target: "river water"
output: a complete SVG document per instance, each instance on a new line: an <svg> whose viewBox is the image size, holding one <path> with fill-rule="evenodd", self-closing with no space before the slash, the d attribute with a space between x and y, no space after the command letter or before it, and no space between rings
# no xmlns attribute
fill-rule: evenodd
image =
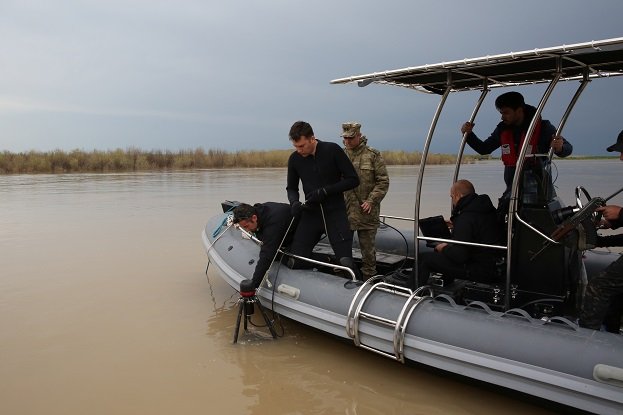
<svg viewBox="0 0 623 415"><path fill-rule="evenodd" d="M285 201L285 169L243 169L140 173L0 176L0 414L188 414L211 413L248 414L551 414L552 408L514 394L421 367L407 367L291 321L283 321L286 335L274 342L257 329L232 346L237 294L211 269L205 274L207 260L200 236L206 219L220 211L220 202L226 199L250 202ZM620 186L623 163L616 161L579 161L558 161L558 192L571 203L574 186L585 185L593 196L608 196ZM412 217L417 167L390 167L391 188L382 208L385 214ZM450 182L453 166L428 166L421 215L448 214ZM478 192L489 193L493 199L503 191L502 168L498 160L463 166L461 177L472 179ZM611 202L623 204L619 195Z"/></svg>

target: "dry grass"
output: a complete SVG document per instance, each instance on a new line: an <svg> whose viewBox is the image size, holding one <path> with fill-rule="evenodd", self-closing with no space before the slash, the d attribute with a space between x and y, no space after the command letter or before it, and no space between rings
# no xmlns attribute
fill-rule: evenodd
<svg viewBox="0 0 623 415"><path fill-rule="evenodd" d="M292 150L248 151L229 152L221 150L205 150L201 148L193 150L181 150L176 152L156 150L146 151L135 148L104 151L91 151L75 150L68 152L57 150L49 152L32 151L20 153L13 153L6 151L0 153L0 174L33 173L115 172L131 171L194 169L227 168L284 167ZM422 153L418 152L392 151L382 151L383 156L387 165L420 165ZM451 164L455 162L455 156L446 154L428 154L428 164ZM483 157L466 156L464 162L470 163Z"/></svg>

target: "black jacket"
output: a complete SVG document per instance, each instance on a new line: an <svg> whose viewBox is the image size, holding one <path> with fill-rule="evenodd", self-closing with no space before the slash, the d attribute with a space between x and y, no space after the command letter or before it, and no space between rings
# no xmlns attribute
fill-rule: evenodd
<svg viewBox="0 0 623 415"><path fill-rule="evenodd" d="M263 243L260 249L259 259L256 265L252 279L255 287L259 286L265 274L269 268L292 220L289 205L284 203L270 202L260 203L254 205L258 216L258 228L255 233L258 239L262 241Z"/></svg>
<svg viewBox="0 0 623 415"><path fill-rule="evenodd" d="M304 157L295 152L291 154L288 161L287 178L287 194L290 204L296 201L304 202L305 195L319 188L324 188L328 195L323 203L324 209L341 208L345 210L345 204L343 196L343 192L359 186L359 178L351 162L342 148L335 143L319 141L318 139L315 154ZM299 188L299 182L301 180L304 194L300 201Z"/></svg>
<svg viewBox="0 0 623 415"><path fill-rule="evenodd" d="M519 152L521 139L521 135L527 132L530 123L536 112L536 108L530 105L525 105L524 110L525 114L524 121L521 126L508 126L501 121L496 127L489 137L482 142L474 133L467 134L466 143L474 150L482 155L490 154L501 146L501 132L508 129L512 130L517 152ZM549 151L552 136L556 133L556 128L547 120L541 120L540 136L537 143L537 153L544 154ZM508 190L511 186L515 172L515 166L505 166L504 171L504 179ZM563 147L560 153L554 153L560 157L566 157L572 153L573 147L565 138L563 141Z"/></svg>
<svg viewBox="0 0 623 415"><path fill-rule="evenodd" d="M499 235L496 211L488 195L471 194L461 198L453 209L451 219L453 224L452 239L456 240L486 244L497 244ZM487 277L494 277L496 257L494 249L472 247L463 245L449 244L441 252L446 258L457 264L465 264L468 272Z"/></svg>

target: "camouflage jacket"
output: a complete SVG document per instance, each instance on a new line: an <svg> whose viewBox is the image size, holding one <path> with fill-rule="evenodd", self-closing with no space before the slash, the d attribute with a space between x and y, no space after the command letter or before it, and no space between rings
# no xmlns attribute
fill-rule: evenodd
<svg viewBox="0 0 623 415"><path fill-rule="evenodd" d="M344 196L350 224L352 230L363 229L372 229L378 227L379 223L380 207L380 203L387 193L389 186L389 178L384 160L380 152L368 146L366 137L362 135L361 144L352 150L344 149L352 163L359 176L360 182L359 186L351 190L344 192ZM372 205L371 213L367 214L362 211L361 204L366 201Z"/></svg>

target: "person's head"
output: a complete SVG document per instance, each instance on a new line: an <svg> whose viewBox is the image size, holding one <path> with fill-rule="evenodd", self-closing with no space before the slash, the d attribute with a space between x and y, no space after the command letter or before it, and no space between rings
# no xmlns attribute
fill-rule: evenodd
<svg viewBox="0 0 623 415"><path fill-rule="evenodd" d="M462 197L476 193L473 185L470 181L466 180L457 180L451 187L450 192L450 196L452 201L452 205L455 206Z"/></svg>
<svg viewBox="0 0 623 415"><path fill-rule="evenodd" d="M309 123L302 121L297 121L292 125L289 133L289 137L298 154L305 157L315 153L316 146L317 142L314 135L313 129Z"/></svg>
<svg viewBox="0 0 623 415"><path fill-rule="evenodd" d="M238 225L247 231L251 232L255 232L259 226L258 222L258 218L256 209L252 206L246 203L242 203L233 209L233 223Z"/></svg>
<svg viewBox="0 0 623 415"><path fill-rule="evenodd" d="M501 119L505 125L511 126L514 125L522 125L524 118L524 113L525 103L523 95L515 91L511 91L498 96L495 102L495 106L501 115Z"/></svg>
<svg viewBox="0 0 623 415"><path fill-rule="evenodd" d="M609 152L619 152L620 154L620 160L622 160L623 162L623 131L621 131L618 136L617 139L616 143L608 147L607 150Z"/></svg>
<svg viewBox="0 0 623 415"><path fill-rule="evenodd" d="M362 135L360 131L361 124L356 122L347 122L342 124L342 132L343 142L346 148L353 149L357 147L361 142Z"/></svg>

